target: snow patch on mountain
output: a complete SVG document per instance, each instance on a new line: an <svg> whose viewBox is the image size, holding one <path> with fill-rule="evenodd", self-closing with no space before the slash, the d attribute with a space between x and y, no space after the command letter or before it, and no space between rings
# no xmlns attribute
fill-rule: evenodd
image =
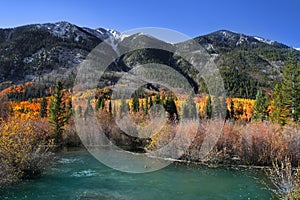
<svg viewBox="0 0 300 200"><path fill-rule="evenodd" d="M209 44L205 44L204 46L206 50L215 50L212 44L208 43Z"/></svg>
<svg viewBox="0 0 300 200"><path fill-rule="evenodd" d="M227 37L228 35L226 31L221 31L221 35L222 33L224 37Z"/></svg>
<svg viewBox="0 0 300 200"><path fill-rule="evenodd" d="M269 40L259 37L253 37L260 42L266 43L267 44L272 45L276 42L275 41Z"/></svg>
<svg viewBox="0 0 300 200"><path fill-rule="evenodd" d="M121 41L125 38L129 36L130 35L121 34L120 32L110 29L106 29L108 33L116 39L116 40Z"/></svg>
<svg viewBox="0 0 300 200"><path fill-rule="evenodd" d="M248 41L248 38L243 36L242 34L236 44L236 46L243 44L243 43Z"/></svg>
<svg viewBox="0 0 300 200"><path fill-rule="evenodd" d="M294 48L295 50L300 51L300 48Z"/></svg>
<svg viewBox="0 0 300 200"><path fill-rule="evenodd" d="M47 28L49 28L48 29L52 35L63 39L69 39L72 34L70 34L78 31L78 29L76 27L67 22L60 22L53 24L49 24Z"/></svg>

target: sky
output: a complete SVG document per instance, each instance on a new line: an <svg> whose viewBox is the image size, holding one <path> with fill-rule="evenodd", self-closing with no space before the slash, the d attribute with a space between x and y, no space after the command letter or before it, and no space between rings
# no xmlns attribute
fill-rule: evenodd
<svg viewBox="0 0 300 200"><path fill-rule="evenodd" d="M228 30L253 36L258 36L268 39L277 41L293 47L300 47L300 0L190 0L173 1L163 0L126 0L119 1L115 0L61 0L41 1L23 0L18 1L10 0L1 2L0 13L0 28L16 27L22 25L29 24L65 21L81 26L96 28L102 27L116 30L120 32L126 31L132 29L146 27L156 27L172 29L180 32L191 37L207 34L219 30Z"/></svg>

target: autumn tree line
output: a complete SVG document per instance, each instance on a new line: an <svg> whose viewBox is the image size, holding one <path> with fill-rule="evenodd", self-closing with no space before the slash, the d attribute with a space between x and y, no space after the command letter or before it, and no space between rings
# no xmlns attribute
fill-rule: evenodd
<svg viewBox="0 0 300 200"><path fill-rule="evenodd" d="M159 105L163 107L168 117L169 121L175 121L181 118L189 118L194 119L198 118L207 119L213 119L220 118L230 120L236 120L241 119L244 115L246 121L268 121L284 125L289 122L298 123L300 118L300 72L296 56L290 56L283 70L282 81L277 83L272 94L266 95L261 88L257 90L256 98L253 104L248 104L249 108L245 108L245 103L243 106L243 101L235 102L234 99L223 96L219 97L213 97L209 95L203 95L202 104L202 108L200 108L199 103L195 102L195 98L192 92L185 101L179 102L172 92L145 93L142 88L132 94L132 100L121 98L119 104L111 99L111 91L105 89L93 98L88 98L84 108L80 105L73 109L71 98L65 99L63 84L59 81L53 89L53 94L50 100L49 111L47 111L47 100L44 96L40 102L40 108L39 115L41 118L48 117L53 129L56 144L62 144L63 127L68 123L73 113L84 118L102 109L115 116L118 115L122 116L125 112L134 113L141 113L148 115L152 106L159 110Z"/></svg>
<svg viewBox="0 0 300 200"><path fill-rule="evenodd" d="M39 116L42 120L46 118L52 128L52 132L55 144L60 146L63 142L63 135L64 127L70 123L72 113L84 118L102 109L115 116L117 115L122 116L125 112L134 113L141 113L147 116L150 111L159 112L159 105L167 112L162 115L167 114L169 121L177 121L183 118L187 118L194 119L198 118L205 119L214 119L219 118L229 120L236 120L243 119L246 121L268 121L284 125L290 122L298 123L300 119L300 72L296 55L291 55L288 60L283 70L282 81L278 82L275 87L272 94L266 94L262 88L258 89L254 103L246 103L247 100L243 100L237 101L233 98L227 98L224 96L217 97L206 94L201 95L202 99L199 100L199 95L193 96L192 90L185 100L180 100L171 92L164 91L162 92L146 92L141 88L133 94L131 99L120 98L119 104L111 99L111 91L106 89L99 93L96 93L95 97L88 98L85 103L74 108L71 99L70 94L66 95L67 91L62 82L58 81L53 89L51 90L52 94L50 98L44 95L39 100ZM25 113L29 111L24 106L18 110ZM37 104L37 100L32 100L29 98L28 102ZM13 114L14 110L11 106L8 113ZM155 108L151 109L153 105Z"/></svg>

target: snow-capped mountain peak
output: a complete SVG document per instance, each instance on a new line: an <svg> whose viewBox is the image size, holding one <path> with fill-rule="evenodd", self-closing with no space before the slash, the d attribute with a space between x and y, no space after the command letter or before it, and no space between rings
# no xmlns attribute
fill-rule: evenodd
<svg viewBox="0 0 300 200"><path fill-rule="evenodd" d="M115 40L121 41L126 37L130 36L128 35L126 35L119 32L115 30L110 29L106 29L107 33L111 35Z"/></svg>

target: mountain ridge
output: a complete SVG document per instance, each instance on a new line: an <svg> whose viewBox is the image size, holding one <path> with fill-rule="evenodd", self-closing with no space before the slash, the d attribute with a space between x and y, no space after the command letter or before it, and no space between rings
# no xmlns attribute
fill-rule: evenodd
<svg viewBox="0 0 300 200"><path fill-rule="evenodd" d="M16 28L0 29L0 89L10 86L2 83L13 82L10 85L33 81L34 82L44 82L47 87L60 79L64 79L69 87L71 86L75 76L78 65L84 60L91 50L104 41L109 43L116 52L118 47L118 42L126 38L130 40L131 38L113 30L102 28L91 29L86 27L80 27L68 22L59 22L55 23L35 24L21 26ZM245 96L246 90L237 94L240 87L245 87L248 83L254 88L261 87L272 88L273 83L280 80L282 70L289 51L295 51L299 58L300 52L281 43L256 36L249 36L244 34L226 30L220 30L205 35L192 38L205 48L210 55L214 56L216 64L224 77L225 86L231 96ZM124 56L116 65L116 70L121 71L126 68L118 66L127 63L138 63L147 58L142 58L142 54L149 55L144 52L138 52L139 56ZM231 82L230 77L234 77L243 80L243 85ZM158 55L155 59L162 60L167 59ZM248 96L253 98L254 91ZM172 58L175 63L179 60Z"/></svg>

